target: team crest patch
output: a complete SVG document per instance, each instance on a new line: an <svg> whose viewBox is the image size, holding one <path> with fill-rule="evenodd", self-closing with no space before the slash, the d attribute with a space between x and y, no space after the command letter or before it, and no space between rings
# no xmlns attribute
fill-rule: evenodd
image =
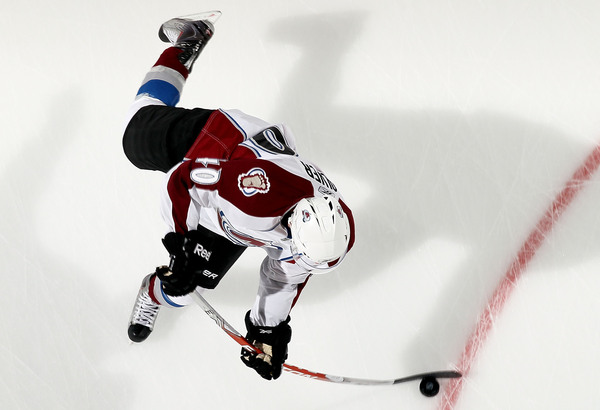
<svg viewBox="0 0 600 410"><path fill-rule="evenodd" d="M302 212L303 218L303 222L307 222L310 221L311 217L311 213L307 210L303 210Z"/></svg>
<svg viewBox="0 0 600 410"><path fill-rule="evenodd" d="M238 186L239 188L245 196L252 196L258 193L264 194L268 192L270 188L270 183L265 171L260 168L255 168L247 172L238 176Z"/></svg>

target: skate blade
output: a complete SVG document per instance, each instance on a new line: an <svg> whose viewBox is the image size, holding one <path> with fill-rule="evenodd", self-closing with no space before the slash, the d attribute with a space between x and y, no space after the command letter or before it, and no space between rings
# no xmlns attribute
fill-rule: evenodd
<svg viewBox="0 0 600 410"><path fill-rule="evenodd" d="M203 20L208 21L213 24L220 18L222 14L221 11L215 10L211 11L210 11L199 13L184 16L176 17L178 18L192 21Z"/></svg>

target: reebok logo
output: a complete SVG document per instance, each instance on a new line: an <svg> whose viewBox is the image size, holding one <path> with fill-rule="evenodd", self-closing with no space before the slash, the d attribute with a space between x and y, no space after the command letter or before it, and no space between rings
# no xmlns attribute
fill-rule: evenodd
<svg viewBox="0 0 600 410"><path fill-rule="evenodd" d="M196 244L196 246L194 250L194 254L203 258L208 261L209 261L210 257L212 252L211 252L207 250L200 244Z"/></svg>
<svg viewBox="0 0 600 410"><path fill-rule="evenodd" d="M217 279L218 277L218 275L207 270L204 270L202 274L210 279Z"/></svg>

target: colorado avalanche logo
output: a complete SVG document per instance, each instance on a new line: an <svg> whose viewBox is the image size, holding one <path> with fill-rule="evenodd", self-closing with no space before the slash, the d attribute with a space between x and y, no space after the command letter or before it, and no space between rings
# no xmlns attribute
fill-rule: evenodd
<svg viewBox="0 0 600 410"><path fill-rule="evenodd" d="M303 218L303 222L307 222L310 221L311 217L311 213L307 210L303 210L302 212Z"/></svg>
<svg viewBox="0 0 600 410"><path fill-rule="evenodd" d="M260 168L255 168L247 172L238 176L238 186L244 195L248 197L252 196L258 193L264 194L268 192L270 188L270 183L265 171Z"/></svg>

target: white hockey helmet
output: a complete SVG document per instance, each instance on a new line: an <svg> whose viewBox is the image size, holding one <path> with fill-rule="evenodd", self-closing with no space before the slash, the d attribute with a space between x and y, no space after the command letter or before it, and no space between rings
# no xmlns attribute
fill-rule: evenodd
<svg viewBox="0 0 600 410"><path fill-rule="evenodd" d="M291 246L293 255L296 262L312 270L319 269L328 269L338 264L346 253L350 238L350 225L347 217L337 199L330 197L312 197L300 200L295 207L288 221L291 233Z"/></svg>

